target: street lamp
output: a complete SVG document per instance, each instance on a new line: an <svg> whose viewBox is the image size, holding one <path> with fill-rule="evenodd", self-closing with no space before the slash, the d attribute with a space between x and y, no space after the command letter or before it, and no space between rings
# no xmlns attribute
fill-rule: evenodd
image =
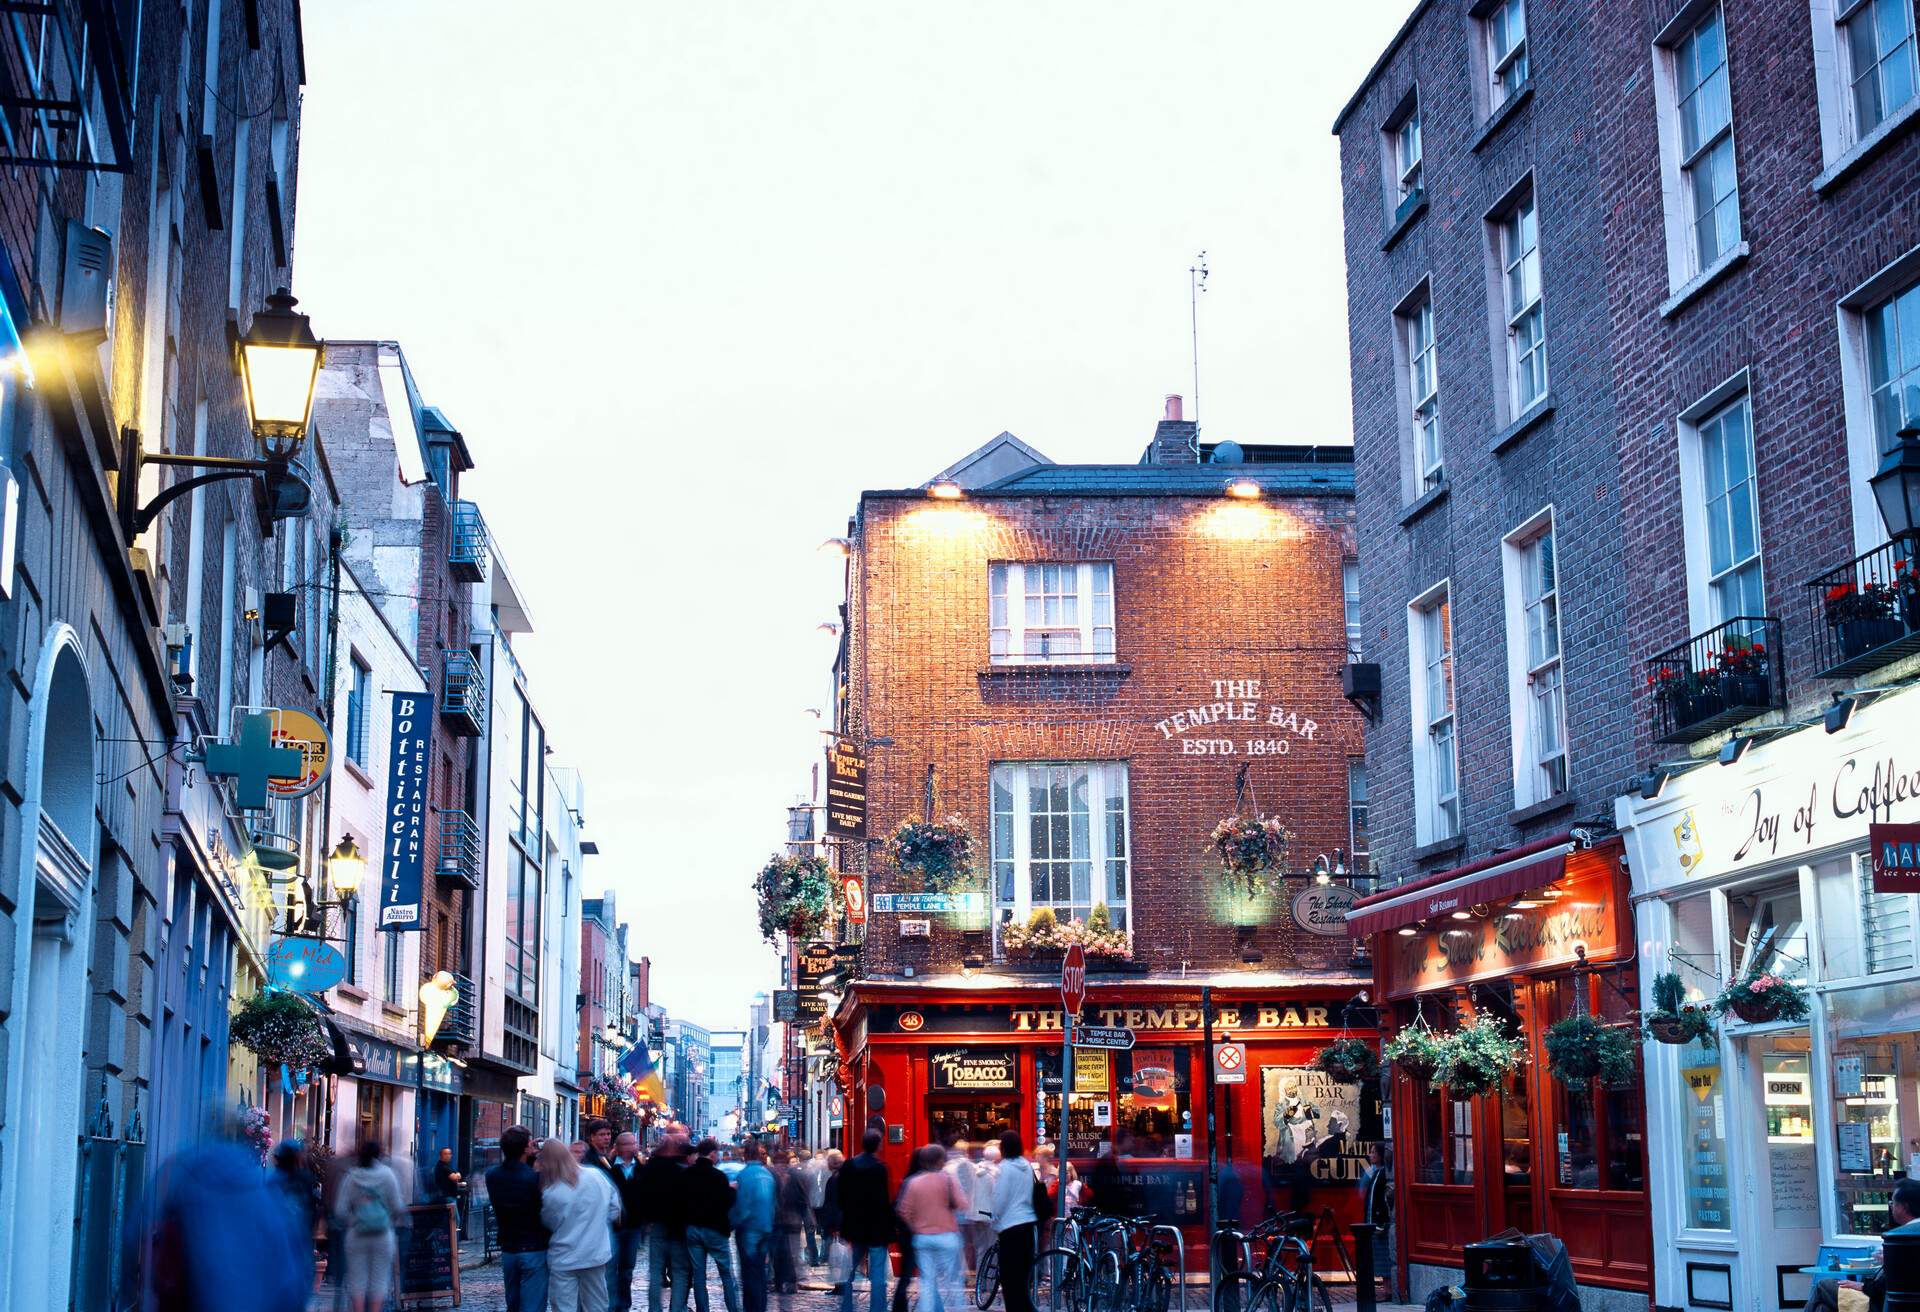
<svg viewBox="0 0 1920 1312"><path fill-rule="evenodd" d="M1869 482L1892 540L1898 541L1920 535L1920 389L1916 389L1908 415L1897 435L1898 440Z"/></svg>
<svg viewBox="0 0 1920 1312"><path fill-rule="evenodd" d="M1336 879L1345 880L1350 872L1346 863L1344 849L1336 848L1330 857L1323 853L1316 857L1313 863L1313 879L1315 884L1323 886L1329 885Z"/></svg>
<svg viewBox="0 0 1920 1312"><path fill-rule="evenodd" d="M336 898L344 903L356 895L365 873L366 861L350 834L346 834L327 859L327 872L330 886Z"/></svg>
<svg viewBox="0 0 1920 1312"><path fill-rule="evenodd" d="M1262 494L1261 485L1255 480L1248 477L1240 477L1228 481L1224 490L1228 497L1241 500L1255 500L1260 498Z"/></svg>

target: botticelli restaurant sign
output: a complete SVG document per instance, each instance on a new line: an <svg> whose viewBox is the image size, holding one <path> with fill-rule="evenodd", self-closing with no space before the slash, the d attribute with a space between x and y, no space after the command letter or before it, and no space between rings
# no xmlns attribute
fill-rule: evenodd
<svg viewBox="0 0 1920 1312"><path fill-rule="evenodd" d="M380 910L380 928L390 930L423 930L421 908L427 803L426 799L434 702L429 693L401 691L390 693L390 756L386 788Z"/></svg>
<svg viewBox="0 0 1920 1312"><path fill-rule="evenodd" d="M938 1092L958 1092L977 1091L990 1092L1013 1091L1017 1086L1017 1066L1014 1052L1010 1049L957 1048L933 1051L929 1059L929 1089Z"/></svg>

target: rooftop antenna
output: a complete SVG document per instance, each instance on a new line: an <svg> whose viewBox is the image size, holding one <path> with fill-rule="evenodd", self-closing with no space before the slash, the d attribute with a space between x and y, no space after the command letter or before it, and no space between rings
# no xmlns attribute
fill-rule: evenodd
<svg viewBox="0 0 1920 1312"><path fill-rule="evenodd" d="M1190 266L1190 315L1192 350L1193 384L1193 418L1197 428L1200 418L1200 394L1198 350L1197 308L1198 296L1206 290L1206 280L1209 272L1206 262L1206 252L1203 248L1197 255L1194 265Z"/></svg>

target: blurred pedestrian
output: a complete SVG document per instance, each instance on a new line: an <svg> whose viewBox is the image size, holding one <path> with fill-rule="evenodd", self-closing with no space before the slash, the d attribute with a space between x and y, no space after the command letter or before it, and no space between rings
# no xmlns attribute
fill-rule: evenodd
<svg viewBox="0 0 1920 1312"><path fill-rule="evenodd" d="M918 1171L910 1176L901 1191L899 1213L910 1234L922 1291L918 1305L922 1312L944 1312L946 1297L958 1299L962 1283L959 1224L968 1202L955 1178L944 1170L947 1153L940 1145L930 1144L916 1150L915 1161Z"/></svg>
<svg viewBox="0 0 1920 1312"><path fill-rule="evenodd" d="M535 1164L541 1187L541 1218L550 1232L547 1254L549 1292L554 1312L606 1312L609 1292L606 1270L612 1256L611 1225L619 1216L619 1201L607 1173L582 1167L567 1150L551 1143L543 1148Z"/></svg>
<svg viewBox="0 0 1920 1312"><path fill-rule="evenodd" d="M614 1257L609 1269L610 1305L617 1312L629 1312L633 1304L633 1281L637 1260L644 1242L650 1218L644 1191L643 1166L639 1159L638 1137L631 1132L622 1132L614 1138L614 1156L608 1175L621 1202L621 1214L613 1230Z"/></svg>
<svg viewBox="0 0 1920 1312"><path fill-rule="evenodd" d="M825 1154L816 1154L805 1148L800 1150L798 1170L806 1197L806 1207L802 1218L806 1260L809 1266L822 1265L827 1259L826 1245L821 1235L818 1217L823 1201L826 1173Z"/></svg>
<svg viewBox="0 0 1920 1312"><path fill-rule="evenodd" d="M944 1171L953 1179L963 1198L963 1206L959 1215L958 1230L963 1270L971 1275L973 1264L970 1228L972 1224L974 1187L977 1171L968 1154L969 1145L957 1130L949 1130L943 1137Z"/></svg>
<svg viewBox="0 0 1920 1312"><path fill-rule="evenodd" d="M690 1259L686 1243L684 1181L687 1140L679 1132L668 1132L641 1170L641 1193L647 1218L648 1300L649 1312L661 1312L669 1280L672 1288L671 1312L685 1312L690 1281Z"/></svg>
<svg viewBox="0 0 1920 1312"><path fill-rule="evenodd" d="M585 1161L581 1164L592 1166L605 1172L611 1172L614 1131L610 1122L600 1118L592 1118L586 1123L584 1136L588 1145Z"/></svg>
<svg viewBox="0 0 1920 1312"><path fill-rule="evenodd" d="M801 1238L809 1212L805 1182L789 1151L781 1150L774 1173L778 1184L773 1255L773 1280L775 1293L788 1294L796 1292Z"/></svg>
<svg viewBox="0 0 1920 1312"><path fill-rule="evenodd" d="M893 1288L890 1307L892 1312L908 1312L908 1289L918 1273L912 1233L902 1214L902 1204L908 1184L926 1169L919 1151L915 1151L909 1158L908 1170L894 1199L895 1239L899 1252L897 1279Z"/></svg>
<svg viewBox="0 0 1920 1312"><path fill-rule="evenodd" d="M355 1153L355 1164L346 1172L335 1201L335 1218L347 1228L344 1244L345 1277L344 1288L352 1312L380 1312L390 1295L397 1251L396 1220L402 1210L401 1188L395 1175L381 1159L384 1151L376 1141L363 1139Z"/></svg>
<svg viewBox="0 0 1920 1312"><path fill-rule="evenodd" d="M506 1128L499 1141L503 1162L485 1174L487 1192L495 1218L505 1292L506 1312L545 1312L548 1287L547 1251L551 1235L541 1217L541 1196L539 1178L526 1160L531 1136L522 1125Z"/></svg>
<svg viewBox="0 0 1920 1312"><path fill-rule="evenodd" d="M741 1288L745 1312L766 1312L769 1271L769 1247L777 1205L777 1183L764 1161L765 1151L759 1140L749 1139L742 1148L745 1163L736 1183L736 1196L730 1215L741 1263Z"/></svg>
<svg viewBox="0 0 1920 1312"><path fill-rule="evenodd" d="M1019 1134L1010 1131L1001 1137L1001 1157L994 1182L992 1216L998 1244L1000 1280L1006 1312L1035 1312L1029 1288L1035 1253L1037 1214L1034 1205L1036 1175L1023 1155L1024 1146Z"/></svg>
<svg viewBox="0 0 1920 1312"><path fill-rule="evenodd" d="M822 1202L818 1212L818 1223L831 1263L838 1263L831 1250L839 1240L841 1229L841 1210L839 1198L839 1176L845 1161L844 1155L837 1149L830 1149L824 1156L826 1168L823 1174Z"/></svg>
<svg viewBox="0 0 1920 1312"><path fill-rule="evenodd" d="M265 1177L254 1150L233 1141L222 1140L183 1150L162 1168L157 1184L152 1264L152 1285L156 1312L304 1312L309 1302L311 1240L304 1265L300 1254L301 1240L280 1191Z"/></svg>
<svg viewBox="0 0 1920 1312"><path fill-rule="evenodd" d="M590 1149L589 1144L584 1140L574 1140L568 1146L569 1153L576 1163L582 1165L586 1164Z"/></svg>
<svg viewBox="0 0 1920 1312"><path fill-rule="evenodd" d="M277 1146L273 1154L274 1168L272 1179L289 1211L290 1217L304 1239L303 1251L307 1277L311 1282L318 1201L318 1183L298 1140L286 1140Z"/></svg>
<svg viewBox="0 0 1920 1312"><path fill-rule="evenodd" d="M884 1139L880 1131L869 1128L863 1137L862 1152L845 1163L838 1175L842 1234L850 1248L849 1276L840 1298L841 1312L853 1312L853 1287L862 1265L866 1265L870 1295L870 1312L882 1312L888 1305L888 1247L894 1240L897 1221L893 1210L889 1171L878 1155Z"/></svg>
<svg viewBox="0 0 1920 1312"><path fill-rule="evenodd" d="M975 1183L973 1191L973 1259L976 1271L979 1261L996 1240L992 1223L994 1192L1000 1158L1000 1150L997 1141L978 1146Z"/></svg>
<svg viewBox="0 0 1920 1312"><path fill-rule="evenodd" d="M712 1137L701 1140L684 1178L686 1237L690 1266L690 1282L698 1312L710 1312L706 1270L710 1259L718 1271L726 1312L741 1312L728 1241L734 1197L733 1186L714 1162L720 1147Z"/></svg>

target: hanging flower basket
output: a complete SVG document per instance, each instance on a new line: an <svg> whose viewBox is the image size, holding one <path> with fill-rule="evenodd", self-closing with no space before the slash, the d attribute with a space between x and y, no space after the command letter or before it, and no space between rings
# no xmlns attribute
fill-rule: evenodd
<svg viewBox="0 0 1920 1312"><path fill-rule="evenodd" d="M1403 1027L1383 1044L1381 1055L1403 1073L1414 1079L1423 1080L1430 1079L1435 1072L1445 1037L1430 1029L1421 1019L1413 1023Z"/></svg>
<svg viewBox="0 0 1920 1312"><path fill-rule="evenodd" d="M1127 931L1112 926L1110 913L1104 903L1094 905L1087 921L1070 918L1062 923L1051 908L1035 908L1024 926L1008 924L1001 931L1001 944L1010 956L1038 959L1062 955L1077 942L1089 959L1132 960L1132 947Z"/></svg>
<svg viewBox="0 0 1920 1312"><path fill-rule="evenodd" d="M1580 1013L1563 1018L1549 1027L1545 1036L1549 1072L1564 1085L1581 1088L1597 1078L1609 1087L1622 1087L1631 1083L1637 1073L1635 1058L1636 1039L1626 1029L1605 1024L1590 1014Z"/></svg>
<svg viewBox="0 0 1920 1312"><path fill-rule="evenodd" d="M1795 1021L1805 1020L1810 1012L1806 989L1797 983L1769 973L1759 973L1740 980L1731 980L1714 1002L1714 1009L1723 1016L1730 1011L1748 1024L1761 1024L1780 1020Z"/></svg>
<svg viewBox="0 0 1920 1312"><path fill-rule="evenodd" d="M1377 1079L1379 1072L1379 1058L1371 1044L1361 1038L1346 1038L1337 1040L1316 1052L1310 1062L1311 1067L1327 1074L1337 1082L1367 1084Z"/></svg>
<svg viewBox="0 0 1920 1312"><path fill-rule="evenodd" d="M973 836L965 823L958 815L936 820L923 820L915 815L907 819L887 841L887 856L901 872L920 877L927 892L960 892L976 883L972 862Z"/></svg>
<svg viewBox="0 0 1920 1312"><path fill-rule="evenodd" d="M270 1161L273 1139L270 1128L271 1120L266 1108L258 1106L246 1106L239 1115L239 1130L241 1139L257 1153L261 1165L265 1167Z"/></svg>
<svg viewBox="0 0 1920 1312"><path fill-rule="evenodd" d="M630 1084L619 1077L595 1073L587 1077L583 1084L583 1092L591 1096L601 1097L616 1101L632 1103L634 1099L633 1090Z"/></svg>
<svg viewBox="0 0 1920 1312"><path fill-rule="evenodd" d="M1219 821L1208 842L1220 860L1223 876L1249 896L1280 887L1284 879L1286 857L1292 835L1277 818L1236 815Z"/></svg>
<svg viewBox="0 0 1920 1312"><path fill-rule="evenodd" d="M1714 1033L1709 1005L1690 1002L1685 999L1683 985L1677 972L1667 972L1656 976L1653 985L1653 1008L1642 1014L1643 1031L1646 1038L1666 1044L1679 1045L1710 1037Z"/></svg>
<svg viewBox="0 0 1920 1312"><path fill-rule="evenodd" d="M1433 1078L1455 1095L1474 1096L1489 1092L1503 1085L1525 1062L1524 1046L1519 1039L1509 1036L1492 1017L1483 1014L1471 1024L1448 1036L1442 1042Z"/></svg>
<svg viewBox="0 0 1920 1312"><path fill-rule="evenodd" d="M333 1043L318 1012L307 1002L292 992L270 989L256 993L244 1001L230 1023L230 1039L268 1063L302 1071L322 1065L333 1057Z"/></svg>
<svg viewBox="0 0 1920 1312"><path fill-rule="evenodd" d="M830 922L834 886L831 872L825 861L817 857L799 857L775 854L755 877L754 886L758 901L759 927L766 941L773 944L783 932L796 939L815 936L825 930Z"/></svg>

